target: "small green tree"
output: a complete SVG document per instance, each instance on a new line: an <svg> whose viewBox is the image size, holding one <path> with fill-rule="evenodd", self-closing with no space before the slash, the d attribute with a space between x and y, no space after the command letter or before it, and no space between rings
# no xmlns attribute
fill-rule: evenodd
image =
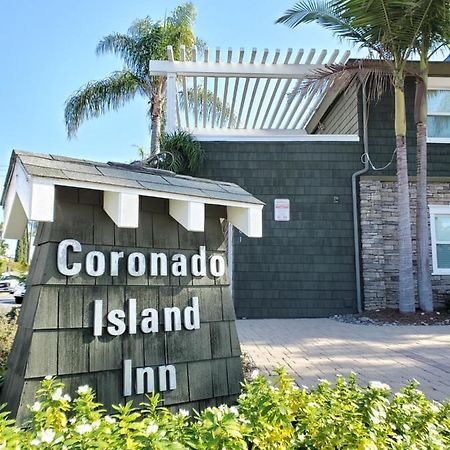
<svg viewBox="0 0 450 450"><path fill-rule="evenodd" d="M3 238L3 230L4 224L2 223L0 223L0 256L6 256L7 248L8 250L8 245L4 239Z"/></svg>
<svg viewBox="0 0 450 450"><path fill-rule="evenodd" d="M24 266L28 266L29 250L29 237L28 226L24 233L22 238L18 241L16 248L15 255L15 261Z"/></svg>

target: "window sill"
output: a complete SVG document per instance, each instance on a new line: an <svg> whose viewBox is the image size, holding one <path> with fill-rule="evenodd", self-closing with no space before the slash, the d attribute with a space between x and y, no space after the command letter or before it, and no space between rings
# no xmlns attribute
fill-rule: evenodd
<svg viewBox="0 0 450 450"><path fill-rule="evenodd" d="M450 276L450 269L446 270L437 270L432 272L432 276Z"/></svg>
<svg viewBox="0 0 450 450"><path fill-rule="evenodd" d="M450 137L427 137L427 143L441 143L450 144Z"/></svg>

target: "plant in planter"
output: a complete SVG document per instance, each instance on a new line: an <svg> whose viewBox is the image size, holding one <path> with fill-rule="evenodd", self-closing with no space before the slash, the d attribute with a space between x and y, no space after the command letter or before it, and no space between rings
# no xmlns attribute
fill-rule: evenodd
<svg viewBox="0 0 450 450"><path fill-rule="evenodd" d="M184 131L176 131L172 133L163 134L160 145L161 152L157 156L157 161L153 164L160 169L170 170L179 174L186 175L195 175L202 165L205 159L205 154L199 142L194 139L192 135Z"/></svg>

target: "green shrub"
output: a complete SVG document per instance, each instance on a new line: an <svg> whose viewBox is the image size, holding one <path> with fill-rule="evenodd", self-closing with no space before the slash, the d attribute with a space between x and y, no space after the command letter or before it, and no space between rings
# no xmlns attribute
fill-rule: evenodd
<svg viewBox="0 0 450 450"><path fill-rule="evenodd" d="M195 140L189 132L181 131L176 131L172 133L164 134L161 138L160 147L161 157L158 161L157 168L170 170L179 174L186 175L195 175L198 171L203 163L205 158L204 152L199 142Z"/></svg>
<svg viewBox="0 0 450 450"><path fill-rule="evenodd" d="M134 409L131 403L114 407L114 414L107 415L100 404L95 402L94 393L88 386L81 386L74 400L63 394L63 385L49 377L44 380L36 401L30 408L32 415L32 421L22 428L15 427L13 422L7 419L6 413L0 413L0 449L32 448L47 449L197 449L201 450L214 449L359 449L363 450L392 449L402 450L435 449L450 449L450 405L427 400L413 382L391 397L389 386L375 381L365 388L358 386L354 374L347 380L339 376L334 387L324 380L315 389L299 388L281 369L272 385L263 376L255 375L251 382L245 382L236 407L223 406L206 409L191 416L184 410L174 413L159 405L159 396L149 397L147 404L140 410Z"/></svg>
<svg viewBox="0 0 450 450"><path fill-rule="evenodd" d="M0 386L1 386L6 369L8 357L13 343L17 328L17 322L18 318L19 310L18 308L14 308L6 314L0 314Z"/></svg>

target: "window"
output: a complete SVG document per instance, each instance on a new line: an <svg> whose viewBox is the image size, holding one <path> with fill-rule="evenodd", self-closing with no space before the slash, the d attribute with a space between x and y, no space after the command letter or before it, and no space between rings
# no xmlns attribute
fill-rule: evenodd
<svg viewBox="0 0 450 450"><path fill-rule="evenodd" d="M450 205L430 205L431 227L432 258L434 275L450 275Z"/></svg>
<svg viewBox="0 0 450 450"><path fill-rule="evenodd" d="M428 124L427 129L428 137L432 140L445 140L450 139L450 78L438 77L429 77L428 104Z"/></svg>

